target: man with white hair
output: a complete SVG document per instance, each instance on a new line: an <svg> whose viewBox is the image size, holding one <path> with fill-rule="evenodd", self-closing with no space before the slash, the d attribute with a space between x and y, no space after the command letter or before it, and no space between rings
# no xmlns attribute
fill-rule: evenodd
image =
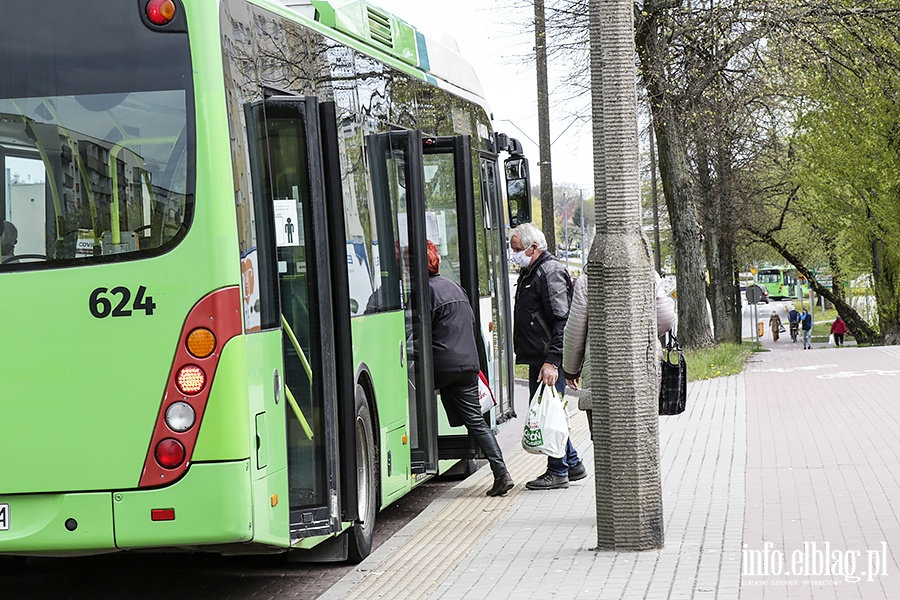
<svg viewBox="0 0 900 600"><path fill-rule="evenodd" d="M529 368L529 398L533 397L541 383L555 387L561 396L565 393L565 380L562 374L563 337L572 296L572 283L568 272L555 256L548 252L545 235L532 223L525 223L512 230L510 241L511 261L520 267L515 297L514 322L514 348L517 364L526 364ZM570 439L567 442L566 454L561 458L548 457L547 471L536 479L525 484L527 489L536 490L566 488L570 482L586 478L586 470Z"/></svg>

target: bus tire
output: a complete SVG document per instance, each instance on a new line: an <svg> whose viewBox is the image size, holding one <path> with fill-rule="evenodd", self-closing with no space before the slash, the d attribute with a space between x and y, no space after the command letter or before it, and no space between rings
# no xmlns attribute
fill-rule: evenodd
<svg viewBox="0 0 900 600"><path fill-rule="evenodd" d="M359 563L371 553L373 542L378 501L377 496L377 476L375 442L373 421L365 390L361 385L357 384L356 391L356 416L355 420L358 500L359 520L353 524L348 532L349 544L348 560L352 563Z"/></svg>

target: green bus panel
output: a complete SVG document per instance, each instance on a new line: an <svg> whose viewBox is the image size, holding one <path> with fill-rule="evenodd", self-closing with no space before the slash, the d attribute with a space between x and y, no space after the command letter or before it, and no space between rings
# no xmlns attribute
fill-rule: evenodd
<svg viewBox="0 0 900 600"><path fill-rule="evenodd" d="M406 359L406 332L404 316L402 311L368 315L352 320L353 359L359 370L364 367L370 375L374 394L375 427L381 441L380 462L382 506L399 497L399 493L411 488L408 476L400 477L390 464L392 476L388 477L389 467L387 461L389 449L392 461L401 460L408 472L410 445L401 443L401 437L408 427L409 413ZM405 458L399 458L405 453Z"/></svg>
<svg viewBox="0 0 900 600"><path fill-rule="evenodd" d="M410 469L411 461L408 428L405 424L389 430L381 429L381 438L382 442L381 453L382 474L381 478L382 492L382 497L385 504L391 503L409 491L413 485L410 476Z"/></svg>
<svg viewBox="0 0 900 600"><path fill-rule="evenodd" d="M249 412L254 416L256 431L251 433L251 448L257 447L256 453L251 455L251 469L254 530L254 541L279 546L286 546L290 543L289 526L289 499L286 442L286 418L294 415L288 410L281 390L276 403L275 388L275 374L276 368L283 383L282 330L274 330L244 336L247 362L244 366L249 400Z"/></svg>
<svg viewBox="0 0 900 600"><path fill-rule="evenodd" d="M251 436L250 409L247 402L247 355L245 343L251 336L240 336L231 340L224 348L215 374L209 398L199 431L192 462L200 462L216 460L244 460L250 456Z"/></svg>
<svg viewBox="0 0 900 600"><path fill-rule="evenodd" d="M112 498L111 493L85 493L81 494L54 494L7 496L0 495L0 503L9 504L9 529L0 531L0 545L5 553L51 553L55 555L76 554L115 548L113 533Z"/></svg>
<svg viewBox="0 0 900 600"><path fill-rule="evenodd" d="M371 375L375 395L378 424L383 428L391 428L406 422L408 418L405 324L402 311L369 315L353 320L351 325L354 363L365 367Z"/></svg>
<svg viewBox="0 0 900 600"><path fill-rule="evenodd" d="M253 538L252 510L250 498L250 461L192 464L185 477L174 484L160 489L113 493L116 547L123 549L189 545L206 545L247 542ZM156 509L174 509L175 519L168 521L151 521L151 511Z"/></svg>
<svg viewBox="0 0 900 600"><path fill-rule="evenodd" d="M19 460L0 461L0 478L5 493L68 492L122 489L138 484L182 325L190 307L206 293L209 280L201 270L185 259L200 249L201 233L165 256L146 261L40 272L4 273L4 288L12 292L0 297L0 315L4 315L4 340L30 341L25 345L0 347L4 373L13 374L7 378L6 398L12 399L0 424L0 455L23 457ZM93 318L89 311L89 299L96 289L120 286L135 291L143 284L157 306L151 316L138 312L127 318ZM178 271L198 284L198 288L189 288L171 273Z"/></svg>

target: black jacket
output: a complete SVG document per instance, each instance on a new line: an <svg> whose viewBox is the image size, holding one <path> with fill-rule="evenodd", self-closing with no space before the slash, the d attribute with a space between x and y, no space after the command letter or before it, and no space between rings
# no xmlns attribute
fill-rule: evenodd
<svg viewBox="0 0 900 600"><path fill-rule="evenodd" d="M475 337L475 318L467 294L461 287L451 280L438 275L429 276L429 286L431 305L433 362L436 379L442 374L466 372L478 372L480 367Z"/></svg>
<svg viewBox="0 0 900 600"><path fill-rule="evenodd" d="M544 250L531 266L520 271L515 298L514 321L514 348L517 364L539 365L546 362L557 366L561 365L563 349L563 336L572 296L572 281L564 265L553 255Z"/></svg>

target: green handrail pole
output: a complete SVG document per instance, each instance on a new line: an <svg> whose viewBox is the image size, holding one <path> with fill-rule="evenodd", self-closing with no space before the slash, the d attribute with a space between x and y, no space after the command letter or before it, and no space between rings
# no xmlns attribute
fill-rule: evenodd
<svg viewBox="0 0 900 600"><path fill-rule="evenodd" d="M289 324L283 314L281 316L282 323L285 331L291 341L306 372L311 385L313 380L312 371L309 362Z"/></svg>
<svg viewBox="0 0 900 600"><path fill-rule="evenodd" d="M312 440L314 436L312 429L309 424L291 391L285 383L284 389L286 398L301 426L305 434L309 440Z"/></svg>

